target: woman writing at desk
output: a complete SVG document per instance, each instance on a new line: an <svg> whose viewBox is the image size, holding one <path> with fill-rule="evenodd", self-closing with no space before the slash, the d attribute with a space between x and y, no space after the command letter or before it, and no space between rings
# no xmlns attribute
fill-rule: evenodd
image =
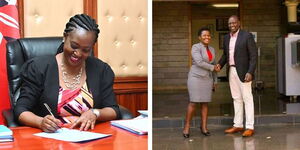
<svg viewBox="0 0 300 150"><path fill-rule="evenodd" d="M63 41L64 41L58 49L59 53L55 56L45 56L33 58L24 64L21 73L21 78L22 82L20 96L14 109L15 115L19 122L25 125L39 128L46 132L54 132L63 124L70 124L72 128L78 126L80 130L86 130L94 128L96 121L106 121L119 118L120 114L118 105L117 105L113 91L114 74L109 65L96 58L89 56L97 40L100 31L94 19L84 14L72 16L65 27ZM45 102L50 107L55 117L51 116L44 105Z"/></svg>

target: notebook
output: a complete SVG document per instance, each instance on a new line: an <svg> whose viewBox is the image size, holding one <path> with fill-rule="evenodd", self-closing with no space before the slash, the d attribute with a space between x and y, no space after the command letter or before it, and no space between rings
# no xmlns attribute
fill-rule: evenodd
<svg viewBox="0 0 300 150"><path fill-rule="evenodd" d="M14 140L12 135L8 135L4 136L0 136L0 142L12 142Z"/></svg>
<svg viewBox="0 0 300 150"><path fill-rule="evenodd" d="M33 134L36 136L38 136L46 138L50 138L58 140L66 141L71 142L86 142L95 140L111 136L110 134L103 134L86 131L82 131L74 129L62 128L60 130L59 128L56 132L52 133L48 133L44 132Z"/></svg>
<svg viewBox="0 0 300 150"><path fill-rule="evenodd" d="M148 134L148 118L140 118L138 119L122 120L117 120L111 121L111 125L113 125L113 126L121 128L136 134L140 135L144 135Z"/></svg>
<svg viewBox="0 0 300 150"><path fill-rule="evenodd" d="M13 135L12 129L11 131L8 127L7 127L3 125L0 125L0 136L2 136Z"/></svg>
<svg viewBox="0 0 300 150"><path fill-rule="evenodd" d="M3 125L0 125L0 142L9 142L13 141L13 134L12 130L11 130L7 127Z"/></svg>
<svg viewBox="0 0 300 150"><path fill-rule="evenodd" d="M142 116L147 117L148 117L148 111L146 110L138 110L138 111Z"/></svg>

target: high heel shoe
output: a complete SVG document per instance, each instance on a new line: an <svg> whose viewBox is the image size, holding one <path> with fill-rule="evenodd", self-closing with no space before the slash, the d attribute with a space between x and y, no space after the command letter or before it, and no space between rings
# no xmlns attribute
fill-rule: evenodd
<svg viewBox="0 0 300 150"><path fill-rule="evenodd" d="M211 135L209 131L205 132L204 133L201 129L201 133L206 136L210 136Z"/></svg>
<svg viewBox="0 0 300 150"><path fill-rule="evenodd" d="M190 128L185 126L183 131L182 134L184 138L189 138L190 134L189 135ZM187 127L187 130L188 128L187 133L184 133L184 132Z"/></svg>
<svg viewBox="0 0 300 150"><path fill-rule="evenodd" d="M200 130L201 128L201 133L206 136L210 136L212 134L208 131L204 132L201 126Z"/></svg>
<svg viewBox="0 0 300 150"><path fill-rule="evenodd" d="M183 137L185 138L189 138L190 134L189 136L189 132L188 134L183 133Z"/></svg>

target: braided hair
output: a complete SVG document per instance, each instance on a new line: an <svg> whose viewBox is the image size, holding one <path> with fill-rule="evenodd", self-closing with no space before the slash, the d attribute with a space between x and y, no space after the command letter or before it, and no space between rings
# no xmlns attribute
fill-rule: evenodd
<svg viewBox="0 0 300 150"><path fill-rule="evenodd" d="M64 32L67 33L68 33L74 30L75 29L79 28L79 27L88 31L92 31L95 32L96 37L95 42L97 41L98 35L100 31L98 27L98 25L94 19L89 16L85 14L77 14L69 19L69 21L66 25Z"/></svg>
<svg viewBox="0 0 300 150"><path fill-rule="evenodd" d="M95 33L96 39L95 37L95 42L96 42L98 38L98 33L99 35L100 31L98 27L98 25L94 19L89 16L85 14L78 14L70 18L68 23L66 24L66 28L64 29L64 33L68 33L74 30L75 29L80 28L84 29L88 31L93 31ZM63 52L63 50L64 42L62 42L58 48L57 53L57 54Z"/></svg>

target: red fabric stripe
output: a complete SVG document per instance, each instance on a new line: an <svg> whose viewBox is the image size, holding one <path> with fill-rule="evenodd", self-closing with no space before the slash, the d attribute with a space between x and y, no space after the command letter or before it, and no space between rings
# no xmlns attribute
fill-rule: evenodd
<svg viewBox="0 0 300 150"><path fill-rule="evenodd" d="M8 109L10 108L10 104L7 75L6 60L6 45L7 41L3 37L1 42L0 40L0 98L0 124L3 124L4 122L2 114L3 109ZM19 31L18 29L9 26L0 21L0 32L3 36L8 37L15 38L15 39L20 38ZM18 14L17 7L14 5L5 5L7 6L0 7L0 12L5 14L13 18L18 22ZM4 20L18 26L17 24L13 22L2 16L1 16Z"/></svg>
<svg viewBox="0 0 300 150"><path fill-rule="evenodd" d="M60 111L61 107L62 107L66 104L71 101L77 96L80 94L80 88L77 89L73 91L71 90L63 90L62 94L61 103L58 104L58 113L60 113Z"/></svg>
<svg viewBox="0 0 300 150"><path fill-rule="evenodd" d="M0 47L0 96L1 94L0 103L0 114L1 112L0 119L0 124L3 124L4 122L3 118L2 113L3 110L11 108L10 107L10 101L9 96L7 75L6 64L6 42L3 38Z"/></svg>
<svg viewBox="0 0 300 150"><path fill-rule="evenodd" d="M13 18L18 22L18 11L16 6L14 5L5 5L7 6L0 7L0 12L4 13Z"/></svg>
<svg viewBox="0 0 300 150"><path fill-rule="evenodd" d="M15 39L20 38L19 29L17 29L13 27L11 27L6 24L4 24L1 20L0 22L0 32L4 35L2 36L6 36L10 37L15 38ZM12 18L14 18L18 23L18 11L16 7L17 6L11 5L5 5L7 6L0 7L0 12L5 14L11 17ZM1 17L1 18L17 26L19 26L13 22L2 16Z"/></svg>
<svg viewBox="0 0 300 150"><path fill-rule="evenodd" d="M4 35L2 36L6 36L17 39L19 38L19 29L13 28L4 24L0 21L0 32Z"/></svg>

